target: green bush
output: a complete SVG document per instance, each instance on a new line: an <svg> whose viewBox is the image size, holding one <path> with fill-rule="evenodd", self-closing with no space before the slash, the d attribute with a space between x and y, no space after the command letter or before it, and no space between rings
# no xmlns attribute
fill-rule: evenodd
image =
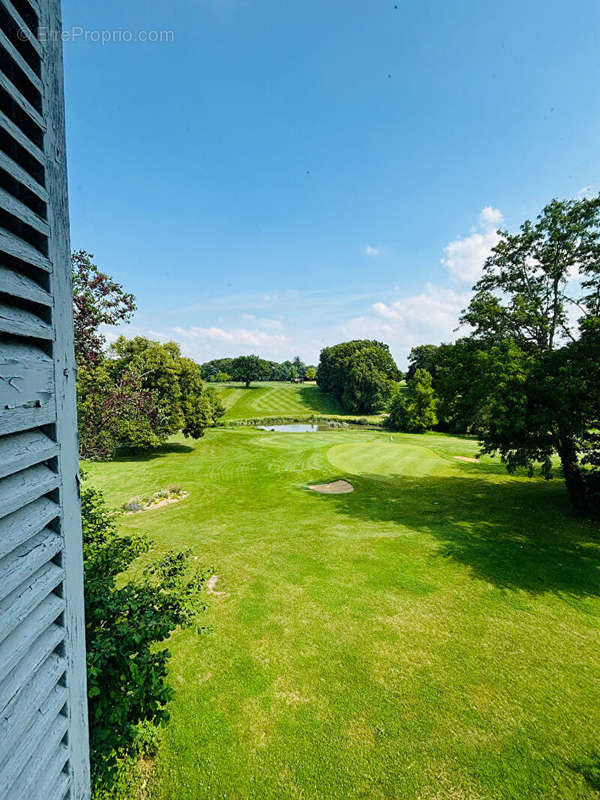
<svg viewBox="0 0 600 800"><path fill-rule="evenodd" d="M119 536L116 523L116 513L107 508L101 492L86 486L82 492L83 544L84 562L89 721L92 780L97 797L120 797L112 789L127 779L123 772L125 762L135 758L140 746L151 737L150 733L168 720L167 704L173 693L166 680L169 651L160 646L179 625L194 626L200 633L199 618L206 607L203 597L203 589L213 570L190 569L189 552L171 551L147 563L139 580L117 580L139 556L149 554L149 543L144 536Z"/></svg>

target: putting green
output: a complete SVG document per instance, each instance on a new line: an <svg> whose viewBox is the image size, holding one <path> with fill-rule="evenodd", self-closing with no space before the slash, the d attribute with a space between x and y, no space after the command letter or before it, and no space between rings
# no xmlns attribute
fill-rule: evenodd
<svg viewBox="0 0 600 800"><path fill-rule="evenodd" d="M448 470L448 462L432 451L428 451L430 457L424 458L424 448L394 440L392 441L365 441L336 445L327 452L329 462L340 471L356 475L368 475L392 478L402 476L416 477L439 474Z"/></svg>

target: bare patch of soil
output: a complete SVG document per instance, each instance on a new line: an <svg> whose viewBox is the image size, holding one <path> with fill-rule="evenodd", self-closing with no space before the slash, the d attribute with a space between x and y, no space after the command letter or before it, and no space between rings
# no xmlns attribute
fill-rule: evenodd
<svg viewBox="0 0 600 800"><path fill-rule="evenodd" d="M225 597L229 596L227 592L221 591L217 591L216 588L219 578L217 575L213 575L207 582L206 586L207 590L207 593L217 597Z"/></svg>
<svg viewBox="0 0 600 800"><path fill-rule="evenodd" d="M327 484L311 485L308 488L312 491L323 494L347 494L354 491L353 485L347 481L343 480L339 480Z"/></svg>
<svg viewBox="0 0 600 800"><path fill-rule="evenodd" d="M453 457L457 460L470 463L476 463L476 464L480 463L478 459L470 457L457 456Z"/></svg>

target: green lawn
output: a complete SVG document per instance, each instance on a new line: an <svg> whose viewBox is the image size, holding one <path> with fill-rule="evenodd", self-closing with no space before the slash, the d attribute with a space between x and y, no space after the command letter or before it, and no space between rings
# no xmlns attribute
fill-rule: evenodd
<svg viewBox="0 0 600 800"><path fill-rule="evenodd" d="M215 628L208 637L180 631L171 639L171 680L177 693L156 765L152 796L158 800L324 800L329 799L452 800L598 798L600 790L600 543L597 523L571 519L562 484L508 477L496 462L465 463L453 457L475 455L475 442L442 435L411 436L372 431L336 431L311 434L280 434L239 428L212 430L198 444L178 440L157 456L89 466L90 476L113 504L177 483L191 494L181 503L123 518L123 530L148 530L159 549L191 547L200 561L214 565L222 595L211 597L207 621ZM355 493L322 497L307 490L307 484L343 477L354 482Z"/></svg>
<svg viewBox="0 0 600 800"><path fill-rule="evenodd" d="M226 410L224 422L233 421L283 418L297 420L308 419L314 416L327 417L344 417L350 420L361 415L353 415L346 411L334 400L320 390L316 384L296 384L280 382L253 383L247 390L243 384L210 384L211 388L216 390ZM364 416L376 422L382 418L378 415Z"/></svg>

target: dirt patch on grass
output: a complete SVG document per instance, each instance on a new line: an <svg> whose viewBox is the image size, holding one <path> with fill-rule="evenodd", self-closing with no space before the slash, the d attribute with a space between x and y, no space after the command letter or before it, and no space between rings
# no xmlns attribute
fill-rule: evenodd
<svg viewBox="0 0 600 800"><path fill-rule="evenodd" d="M354 491L353 485L347 481L343 480L340 480L325 484L311 485L308 488L312 491L323 494L347 494Z"/></svg>
<svg viewBox="0 0 600 800"><path fill-rule="evenodd" d="M474 463L478 464L479 462L480 464L479 459L470 457L458 456L454 456L455 460L458 460L463 462Z"/></svg>
<svg viewBox="0 0 600 800"><path fill-rule="evenodd" d="M219 578L217 575L213 575L207 582L206 587L207 593L217 597L229 597L228 593L223 591L217 591L216 588Z"/></svg>

